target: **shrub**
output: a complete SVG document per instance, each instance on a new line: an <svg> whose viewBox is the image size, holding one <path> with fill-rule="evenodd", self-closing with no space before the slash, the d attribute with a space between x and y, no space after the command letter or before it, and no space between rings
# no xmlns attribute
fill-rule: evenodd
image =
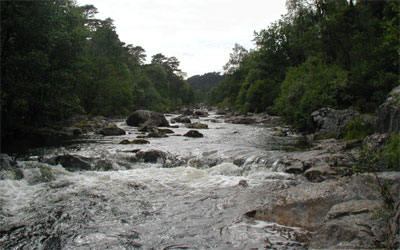
<svg viewBox="0 0 400 250"><path fill-rule="evenodd" d="M347 125L345 130L345 134L343 138L344 140L361 139L365 138L367 136L372 134L373 132L372 128L361 119L359 118L355 118L354 120L350 121Z"/></svg>
<svg viewBox="0 0 400 250"><path fill-rule="evenodd" d="M347 73L339 67L327 65L318 57L310 57L306 62L297 67L291 69L287 74L285 80L282 84L281 93L275 104L275 108L278 113L284 117L298 129L308 131L313 130L313 123L310 114L314 111L324 107L330 107L334 108L338 106L338 100L339 92L347 85Z"/></svg>
<svg viewBox="0 0 400 250"><path fill-rule="evenodd" d="M391 134L389 141L387 145L379 156L379 158L380 158L386 161L388 165L388 169L391 170L396 171L400 171L400 135L398 134Z"/></svg>

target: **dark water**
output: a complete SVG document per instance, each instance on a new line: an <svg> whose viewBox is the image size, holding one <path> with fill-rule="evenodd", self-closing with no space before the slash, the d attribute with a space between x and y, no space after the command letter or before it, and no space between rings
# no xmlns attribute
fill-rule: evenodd
<svg viewBox="0 0 400 250"><path fill-rule="evenodd" d="M127 127L122 120L115 122L129 133L125 136L107 137L96 135L64 141L62 145L33 148L18 161L18 165L23 174L22 180L12 171L2 171L0 183L0 249L271 249L301 249L305 246L298 239L307 233L303 230L251 219L244 216L248 211L273 201L267 192L295 185L298 181L295 176L273 171L271 167L275 161L284 156L289 151L302 149L304 145L300 136L293 134L283 137L274 136L276 129L259 125L254 126L229 124L217 119L214 123L205 118L200 121L208 124L210 129L201 131L205 138L190 138L179 136L150 139L151 143L146 145L120 145L122 139L134 139L139 133L135 128ZM93 163L103 160L111 164L111 171L85 171L69 172L60 165L51 165L40 161L64 154L74 154L94 159ZM135 149L146 150L156 149L166 152L166 158L156 163L134 162L135 153L127 152ZM181 125L173 131L181 135L190 130ZM238 185L244 181L248 185Z"/></svg>

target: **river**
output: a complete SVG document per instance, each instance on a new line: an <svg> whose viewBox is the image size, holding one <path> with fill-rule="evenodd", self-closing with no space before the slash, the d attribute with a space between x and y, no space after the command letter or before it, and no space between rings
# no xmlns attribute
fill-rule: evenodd
<svg viewBox="0 0 400 250"><path fill-rule="evenodd" d="M260 221L245 215L273 200L269 192L293 185L298 181L296 176L277 171L273 166L276 161L300 147L302 137L289 131L287 137L276 136L276 127L265 125L244 125L227 123L213 113L206 118L199 118L200 122L207 124L210 129L202 129L203 138L190 138L181 136L189 130L179 123L180 128L171 128L175 133L166 138L149 138L150 144L142 145L127 145L119 144L123 139L133 140L140 134L135 127L128 127L123 120L115 120L116 125L124 129L128 134L121 136L103 136L94 134L86 135L59 146L35 148L18 157L17 164L21 174L1 174L0 186L0 249L306 249L304 238L310 233L302 229L285 226L266 221ZM78 155L108 164L110 171L68 171L60 165L50 164L49 159L65 154ZM157 162L147 163L134 160L137 149L144 151L156 149L165 152L165 156ZM169 115L168 120L176 116Z"/></svg>

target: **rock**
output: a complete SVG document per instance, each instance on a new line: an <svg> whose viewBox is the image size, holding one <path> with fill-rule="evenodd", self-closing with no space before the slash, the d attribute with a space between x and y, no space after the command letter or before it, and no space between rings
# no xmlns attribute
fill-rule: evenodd
<svg viewBox="0 0 400 250"><path fill-rule="evenodd" d="M208 117L209 115L207 111L201 110L195 110L194 113L195 116L202 117Z"/></svg>
<svg viewBox="0 0 400 250"><path fill-rule="evenodd" d="M95 167L96 170L105 171L109 171L113 170L113 165L111 161L107 160L100 160L96 162Z"/></svg>
<svg viewBox="0 0 400 250"><path fill-rule="evenodd" d="M229 122L235 124L245 124L249 125L250 124L254 124L256 123L256 119L252 117L234 117L236 118L226 119L225 122Z"/></svg>
<svg viewBox="0 0 400 250"><path fill-rule="evenodd" d="M83 133L82 129L78 128L74 128L72 131L73 135L79 135L83 134Z"/></svg>
<svg viewBox="0 0 400 250"><path fill-rule="evenodd" d="M186 124L187 129L188 128L197 129L208 129L208 125L206 124L205 124L198 122L194 122L196 123Z"/></svg>
<svg viewBox="0 0 400 250"><path fill-rule="evenodd" d="M123 140L118 144L126 144L124 145L128 144L132 144L131 143L129 140L125 139Z"/></svg>
<svg viewBox="0 0 400 250"><path fill-rule="evenodd" d="M122 129L114 125L115 126L110 126L103 128L99 131L99 133L105 136L115 136L124 135L126 134L125 130Z"/></svg>
<svg viewBox="0 0 400 250"><path fill-rule="evenodd" d="M333 206L328 213L322 225L316 232L312 238L310 247L314 249L336 249L340 248L353 249L368 249L380 247L384 247L383 243L385 240L383 229L385 227L383 220L378 219L376 215L376 211L382 208L382 202L378 200L350 200Z"/></svg>
<svg viewBox="0 0 400 250"><path fill-rule="evenodd" d="M240 180L238 184L240 186L244 187L248 187L249 186L247 181L245 180Z"/></svg>
<svg viewBox="0 0 400 250"><path fill-rule="evenodd" d="M156 124L153 120L149 120L144 123L139 125L138 127L138 131L143 132L154 132L155 129L157 129L157 125Z"/></svg>
<svg viewBox="0 0 400 250"><path fill-rule="evenodd" d="M193 110L189 109L185 108L187 109L185 109L182 111L182 115L187 116L193 115Z"/></svg>
<svg viewBox="0 0 400 250"><path fill-rule="evenodd" d="M5 154L0 154L0 170L2 170L11 169L15 164L15 163L11 157L9 155Z"/></svg>
<svg viewBox="0 0 400 250"><path fill-rule="evenodd" d="M166 120L165 116L159 113L147 110L137 110L129 116L126 122L128 126L134 126L136 127L140 125L149 121L153 121L156 127L157 126L164 127L168 127L169 125L168 121Z"/></svg>
<svg viewBox="0 0 400 250"><path fill-rule="evenodd" d="M316 133L317 137L330 137L337 138L341 137L348 123L361 115L357 111L351 110L337 110L329 108L322 108L312 113L311 116L315 124L316 128Z"/></svg>
<svg viewBox="0 0 400 250"><path fill-rule="evenodd" d="M370 212L382 207L382 201L376 200L353 200L349 201L334 205L330 210L327 215L327 219L333 219L337 218L341 216L347 216L351 214L358 214Z"/></svg>
<svg viewBox="0 0 400 250"><path fill-rule="evenodd" d="M56 164L60 164L66 169L70 171L89 170L91 170L91 159L89 158L77 155L71 155L65 154L67 155L61 155L56 157L55 160Z"/></svg>
<svg viewBox="0 0 400 250"><path fill-rule="evenodd" d="M164 133L162 132L157 129L158 130L154 130L154 132L150 132L148 135L149 138L160 138L169 137Z"/></svg>
<svg viewBox="0 0 400 250"><path fill-rule="evenodd" d="M305 173L303 172L307 169L306 165L303 162L297 161L295 161L284 167L284 172L294 174L298 174Z"/></svg>
<svg viewBox="0 0 400 250"><path fill-rule="evenodd" d="M191 123L191 121L189 117L182 115L180 116L179 116L171 120L171 122L178 123Z"/></svg>
<svg viewBox="0 0 400 250"><path fill-rule="evenodd" d="M334 175L337 175L337 172L333 170L330 166L326 165L322 166L318 166L312 167L305 172L305 176L309 181L314 182L320 182L325 180L329 178Z"/></svg>
<svg viewBox="0 0 400 250"><path fill-rule="evenodd" d="M146 151L140 151L136 153L136 158L141 161L148 163L156 163L160 160L165 161L167 155L165 152L158 150L150 150Z"/></svg>
<svg viewBox="0 0 400 250"><path fill-rule="evenodd" d="M400 84L390 92L385 102L379 107L378 116L378 132L383 133L400 133Z"/></svg>
<svg viewBox="0 0 400 250"><path fill-rule="evenodd" d="M142 139L135 139L130 142L132 144L150 144L150 141Z"/></svg>
<svg viewBox="0 0 400 250"><path fill-rule="evenodd" d="M159 127L158 131L159 129L159 132L166 134L171 134L175 133L173 130L169 129L160 129Z"/></svg>
<svg viewBox="0 0 400 250"><path fill-rule="evenodd" d="M127 140L123 140L118 144L149 144L150 142L146 140L142 139L135 139L131 141Z"/></svg>
<svg viewBox="0 0 400 250"><path fill-rule="evenodd" d="M204 137L204 135L198 131L196 130L190 130L185 134L184 135L184 136L189 137L199 138Z"/></svg>

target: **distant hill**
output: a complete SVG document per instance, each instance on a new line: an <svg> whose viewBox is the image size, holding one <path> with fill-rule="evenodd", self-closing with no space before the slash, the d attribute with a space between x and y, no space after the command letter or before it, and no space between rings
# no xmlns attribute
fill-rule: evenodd
<svg viewBox="0 0 400 250"><path fill-rule="evenodd" d="M218 72L210 72L202 75L196 75L189 78L187 80L195 89L207 91L211 90L215 85L224 79L224 76L220 75L220 73Z"/></svg>

